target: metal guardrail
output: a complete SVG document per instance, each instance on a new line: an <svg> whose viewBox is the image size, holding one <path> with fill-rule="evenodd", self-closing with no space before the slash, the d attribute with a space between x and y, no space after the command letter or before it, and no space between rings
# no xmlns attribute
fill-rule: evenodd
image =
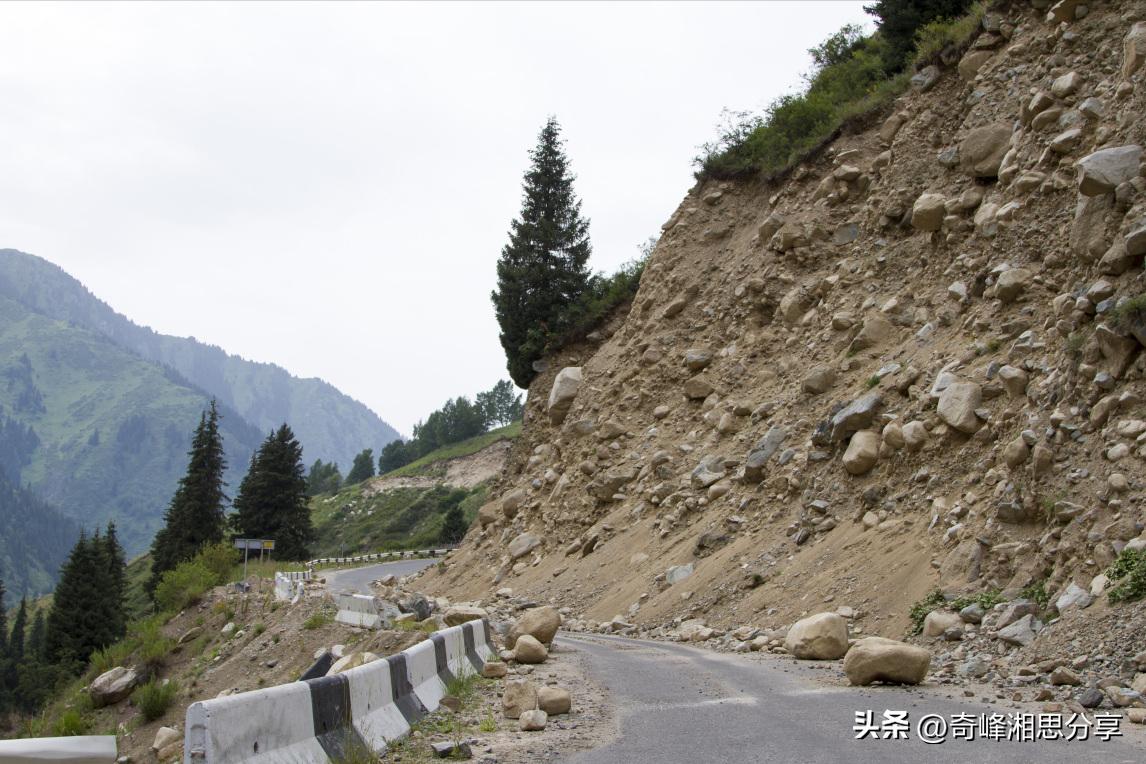
<svg viewBox="0 0 1146 764"><path fill-rule="evenodd" d="M307 567L314 567L318 565L356 563L396 559L413 559L429 557L434 558L443 556L457 547L457 545L448 545L440 548L421 550L409 550L382 552L348 557L326 558L319 558L305 562Z"/></svg>

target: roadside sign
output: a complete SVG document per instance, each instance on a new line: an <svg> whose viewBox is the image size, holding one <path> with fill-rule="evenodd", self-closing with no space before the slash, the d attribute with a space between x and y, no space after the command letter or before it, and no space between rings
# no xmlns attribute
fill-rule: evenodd
<svg viewBox="0 0 1146 764"><path fill-rule="evenodd" d="M268 554L269 561L269 553L275 549L275 541L271 539L234 539L234 546L235 548L244 550L244 581L247 577L247 568L249 553L250 550L257 550L259 554L260 561L265 550Z"/></svg>
<svg viewBox="0 0 1146 764"><path fill-rule="evenodd" d="M241 549L258 550L274 550L276 541L268 539L235 539L234 544L235 548Z"/></svg>

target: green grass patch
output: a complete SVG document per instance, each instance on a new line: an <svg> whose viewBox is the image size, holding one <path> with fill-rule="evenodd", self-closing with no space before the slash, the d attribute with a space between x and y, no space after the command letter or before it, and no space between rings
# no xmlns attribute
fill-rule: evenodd
<svg viewBox="0 0 1146 764"><path fill-rule="evenodd" d="M866 128L875 117L887 111L895 99L909 87L910 69L939 61L954 62L978 34L984 11L983 3L977 3L959 19L932 21L916 31L914 52L909 58L909 72L898 72L900 66L881 33L863 36L859 27L847 26L810 51L816 64L802 92L780 96L761 113L724 111L716 140L703 145L695 161L698 179L737 179L763 175L771 179L781 179L799 163L815 155L844 131Z"/></svg>
<svg viewBox="0 0 1146 764"><path fill-rule="evenodd" d="M160 681L153 679L135 689L131 699L147 722L153 721L163 716L174 701L178 692L178 685L173 681Z"/></svg>
<svg viewBox="0 0 1146 764"><path fill-rule="evenodd" d="M66 709L61 713L52 726L53 735L61 737L86 735L91 727L90 720L77 709Z"/></svg>
<svg viewBox="0 0 1146 764"><path fill-rule="evenodd" d="M413 632L432 633L437 630L437 625L431 618L421 622L409 620L399 621L395 621L393 625L394 629L400 631Z"/></svg>
<svg viewBox="0 0 1146 764"><path fill-rule="evenodd" d="M333 622L333 618L329 613L321 612L312 615L305 620L302 625L303 629L312 630L328 625Z"/></svg>
<svg viewBox="0 0 1146 764"><path fill-rule="evenodd" d="M911 635L917 635L922 633L924 620L929 613L944 606L946 601L941 590L937 588L931 591L921 600L913 604L909 612L911 623Z"/></svg>
<svg viewBox="0 0 1146 764"><path fill-rule="evenodd" d="M1045 590L1045 580L1039 580L1023 588L1020 592L1020 598L1027 599L1035 603L1041 611L1046 609L1049 603L1049 593Z"/></svg>
<svg viewBox="0 0 1146 764"><path fill-rule="evenodd" d="M1128 549L1124 549L1108 569L1107 573L1108 579L1119 582L1109 590L1109 598L1112 603L1116 603L1136 600L1146 596L1146 552Z"/></svg>

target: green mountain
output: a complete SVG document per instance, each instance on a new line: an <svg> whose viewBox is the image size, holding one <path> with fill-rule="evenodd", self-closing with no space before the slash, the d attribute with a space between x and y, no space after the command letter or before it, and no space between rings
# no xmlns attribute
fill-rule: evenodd
<svg viewBox="0 0 1146 764"><path fill-rule="evenodd" d="M335 461L348 471L355 454L369 446L378 454L384 445L398 438L398 433L368 408L320 379L298 379L276 365L248 361L192 339L167 336L137 325L91 294L81 283L56 266L36 256L9 249L0 249L0 295L11 299L44 316L73 323L104 336L142 357L171 368L191 383L211 394L265 433L287 421L304 447L306 460Z"/></svg>
<svg viewBox="0 0 1146 764"><path fill-rule="evenodd" d="M183 379L177 372L143 359L103 335L74 324L49 318L12 299L0 296L0 427L6 435L0 458L12 481L24 486L89 530L115 519L122 543L131 555L147 548L186 464L191 434L212 395ZM236 487L254 449L262 438L262 432L224 405L222 427L229 466L228 483ZM55 568L46 558L42 565L54 576Z"/></svg>
<svg viewBox="0 0 1146 764"><path fill-rule="evenodd" d="M4 583L8 593L7 605L15 602L23 595L38 596L51 590L58 568L67 556L79 533L79 527L75 521L60 514L57 510L41 501L31 492L11 482L4 469L0 469L0 578Z"/></svg>

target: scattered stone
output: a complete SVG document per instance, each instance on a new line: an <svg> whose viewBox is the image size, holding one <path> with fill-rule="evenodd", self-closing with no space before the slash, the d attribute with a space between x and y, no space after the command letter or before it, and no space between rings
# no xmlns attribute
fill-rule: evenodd
<svg viewBox="0 0 1146 764"><path fill-rule="evenodd" d="M947 424L964 433L973 434L981 427L981 422L976 413L982 402L982 395L981 388L978 384L969 382L955 382L950 385L940 394L937 410L938 414Z"/></svg>
<svg viewBox="0 0 1146 764"><path fill-rule="evenodd" d="M1120 184L1130 181L1137 176L1142 150L1137 144L1103 149L1082 158L1078 163L1079 176L1080 180L1079 191L1083 196L1096 196L1113 193Z"/></svg>
<svg viewBox="0 0 1146 764"><path fill-rule="evenodd" d="M538 703L537 688L531 681L524 679L517 679L505 681L502 697L502 705L503 713L506 718L519 719L523 712L537 708Z"/></svg>
<svg viewBox="0 0 1146 764"><path fill-rule="evenodd" d="M102 674L92 681L88 688L88 692L93 704L97 708L117 703L129 696L141 679L140 675L132 668L118 666Z"/></svg>
<svg viewBox="0 0 1146 764"><path fill-rule="evenodd" d="M561 688L549 686L543 686L538 689L537 694L539 708L550 716L565 714L569 713L571 709L571 694L566 690Z"/></svg>
<svg viewBox="0 0 1146 764"><path fill-rule="evenodd" d="M521 712L519 723L519 727L521 731L539 731L544 730L547 724L548 715L545 711L538 709Z"/></svg>
<svg viewBox="0 0 1146 764"><path fill-rule="evenodd" d="M874 431L868 430L864 430L854 433L843 457L843 463L846 470L853 475L861 475L867 473L877 464L879 456L880 435Z"/></svg>
<svg viewBox="0 0 1146 764"><path fill-rule="evenodd" d="M516 560L528 554L536 548L541 545L541 539L535 534L527 532L521 534L512 540L507 550L511 559Z"/></svg>
<svg viewBox="0 0 1146 764"><path fill-rule="evenodd" d="M962 141L959 150L961 165L965 172L977 178L993 178L997 176L1004 157L1010 146L1012 131L1011 124L1001 122L972 130Z"/></svg>
<svg viewBox="0 0 1146 764"><path fill-rule="evenodd" d="M562 423L571 407L582 381L582 367L565 367L555 377L548 400L547 409L551 424L558 425Z"/></svg>
<svg viewBox="0 0 1146 764"><path fill-rule="evenodd" d="M517 638L514 648L514 657L517 662L527 664L537 664L542 663L548 658L548 651L543 644L530 634L523 634Z"/></svg>
<svg viewBox="0 0 1146 764"><path fill-rule="evenodd" d="M488 614L484 609L472 606L455 605L448 608L443 615L443 621L447 627L456 626L469 621L478 620L488 618Z"/></svg>
<svg viewBox="0 0 1146 764"><path fill-rule="evenodd" d="M503 661L486 661L483 664L481 675L485 678L492 679L501 678L507 675L508 671L508 665Z"/></svg>
<svg viewBox="0 0 1146 764"><path fill-rule="evenodd" d="M946 200L941 194L926 193L917 198L913 206L911 220L911 224L916 230L928 232L940 230L946 213L945 206Z"/></svg>
<svg viewBox="0 0 1146 764"><path fill-rule="evenodd" d="M520 616L507 633L505 643L507 648L513 649L519 637L523 635L530 635L543 645L547 645L551 643L562 623L562 619L558 610L552 606L544 606L528 609Z"/></svg>

